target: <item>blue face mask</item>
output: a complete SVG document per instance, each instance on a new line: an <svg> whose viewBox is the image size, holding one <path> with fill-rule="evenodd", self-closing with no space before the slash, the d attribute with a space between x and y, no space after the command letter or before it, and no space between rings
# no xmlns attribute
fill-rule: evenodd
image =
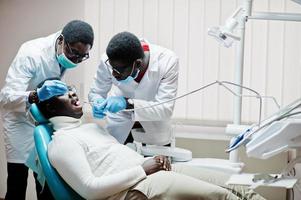
<svg viewBox="0 0 301 200"><path fill-rule="evenodd" d="M127 78L123 80L119 80L118 82L124 84L128 84L133 81L134 81L134 78L135 80L138 76L140 72L139 68L138 70L137 68L136 74L133 76L131 75L127 77Z"/></svg>
<svg viewBox="0 0 301 200"><path fill-rule="evenodd" d="M77 65L77 64L73 62L66 57L64 53L61 54L56 56L58 61L60 65L66 69L70 69L76 67Z"/></svg>

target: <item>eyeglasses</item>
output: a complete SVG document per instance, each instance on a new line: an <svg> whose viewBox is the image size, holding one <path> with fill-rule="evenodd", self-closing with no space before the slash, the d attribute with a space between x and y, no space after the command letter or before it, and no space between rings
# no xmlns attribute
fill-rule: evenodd
<svg viewBox="0 0 301 200"><path fill-rule="evenodd" d="M72 49L68 43L66 41L65 43L68 48L69 53L70 52L71 57L74 57L77 61L81 62L88 59L89 57L89 53L87 53L83 55L82 55L77 52L74 51L76 50L72 50Z"/></svg>
<svg viewBox="0 0 301 200"><path fill-rule="evenodd" d="M105 65L109 67L112 71L116 72L118 75L122 77L122 79L126 78L131 75L132 75L133 72L135 68L135 62L133 62L132 66L124 67L121 68L113 67L110 63L108 58L105 62ZM126 71L130 71L127 69L130 69L131 67L131 69L129 74L125 74Z"/></svg>

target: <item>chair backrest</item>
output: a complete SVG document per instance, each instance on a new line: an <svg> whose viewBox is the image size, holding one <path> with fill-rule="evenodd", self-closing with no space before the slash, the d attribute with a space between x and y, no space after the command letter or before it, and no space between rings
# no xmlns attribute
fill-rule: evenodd
<svg viewBox="0 0 301 200"><path fill-rule="evenodd" d="M83 198L72 189L68 185L59 175L56 171L51 165L48 159L47 151L49 142L52 140L51 135L53 134L53 130L48 121L41 113L36 105L32 104L30 108L30 114L35 122L36 126L34 130L34 137L35 145L39 160L41 166L47 182L49 188L53 195L56 200L83 200Z"/></svg>

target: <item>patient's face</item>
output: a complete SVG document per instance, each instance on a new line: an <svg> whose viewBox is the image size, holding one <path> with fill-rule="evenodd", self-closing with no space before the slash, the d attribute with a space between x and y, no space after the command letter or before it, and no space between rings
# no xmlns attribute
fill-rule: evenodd
<svg viewBox="0 0 301 200"><path fill-rule="evenodd" d="M70 91L64 95L56 97L56 103L55 101L56 107L56 116L68 116L76 118L80 118L83 114L82 106L76 93L72 91Z"/></svg>

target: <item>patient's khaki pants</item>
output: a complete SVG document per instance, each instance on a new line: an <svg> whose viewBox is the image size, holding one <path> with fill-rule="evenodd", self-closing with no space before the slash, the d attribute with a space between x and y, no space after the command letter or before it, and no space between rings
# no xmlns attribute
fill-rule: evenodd
<svg viewBox="0 0 301 200"><path fill-rule="evenodd" d="M236 200L260 200L265 199L253 191L246 188L242 186L226 186L225 183L228 179L230 175L212 170L181 165L176 164L172 166L172 171L161 171L148 176L147 178L141 181L133 187L132 187L130 191L134 191L137 190L143 193L148 199L159 200L192 200L196 199L201 200L217 200L221 199Z"/></svg>

